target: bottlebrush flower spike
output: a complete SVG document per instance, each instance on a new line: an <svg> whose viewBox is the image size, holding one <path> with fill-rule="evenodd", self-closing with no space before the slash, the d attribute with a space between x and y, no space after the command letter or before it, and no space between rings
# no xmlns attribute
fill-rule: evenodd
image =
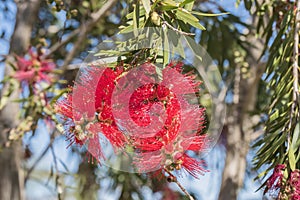
<svg viewBox="0 0 300 200"><path fill-rule="evenodd" d="M109 68L100 68L93 66L82 71L79 80L72 89L72 93L70 93L64 98L59 100L56 105L56 111L64 117L66 121L65 124L65 129L71 144L75 143L81 146L86 143L88 150L97 161L104 158L98 135L101 131L114 147L122 148L126 140L125 136L123 134L118 128L114 120L111 109L111 96L115 86L114 82L123 70L119 67L115 71Z"/></svg>
<svg viewBox="0 0 300 200"><path fill-rule="evenodd" d="M154 134L144 137L140 135L135 135L131 136L133 144L138 152L134 163L140 172L144 172L153 171L158 169L165 170L178 170L183 169L190 173L194 177L199 178L199 175L206 171L203 167L204 163L188 156L188 151L203 152L206 148L206 144L207 140L205 136L201 135L205 120L204 115L204 109L197 104L192 104L183 96L194 92L199 84L193 77L181 75L183 64L173 62L162 71L163 77L160 83L154 84L152 83L144 85L135 90L131 97L129 106L131 117L135 123L141 126L147 126L152 121L164 122L162 128ZM148 74L155 71L155 66L150 63L145 63L143 70ZM149 116L149 113L158 113L157 116ZM153 112L155 106L160 108L160 110ZM134 128L129 127L129 132L133 132ZM131 77L130 80L135 80L135 77ZM154 124L159 126L159 123ZM151 107L152 112L149 111ZM123 112L121 108L120 112Z"/></svg>
<svg viewBox="0 0 300 200"><path fill-rule="evenodd" d="M31 48L28 53L29 55L29 59L24 58L26 57L21 57L17 56L17 68L15 74L12 76L17 79L21 82L25 82L34 84L41 81L45 81L50 82L52 77L48 74L50 73L54 70L55 66L55 65L51 60L47 60L42 58L42 55L35 53Z"/></svg>
<svg viewBox="0 0 300 200"><path fill-rule="evenodd" d="M133 150L134 166L141 172L146 172L158 170L162 172L166 170L170 171L184 169L193 176L197 178L206 171L203 167L204 163L193 158L188 154L192 152L196 153L203 152L206 148L207 139L203 132L205 119L204 115L205 109L199 106L197 96L190 95L198 91L199 82L190 74L182 75L183 62L171 62L162 72L162 79L160 80L156 72L156 65L147 62L135 68L129 67L125 70L124 66L118 66L113 69L104 67L100 68L93 66L87 68L81 72L79 81L75 85L70 94L57 102L56 111L66 118L65 128L70 137L71 143L76 143L80 145L87 144L89 152L98 160L105 157L99 141L99 133L103 134L115 149L124 149L129 145Z"/></svg>
<svg viewBox="0 0 300 200"><path fill-rule="evenodd" d="M278 164L274 169L273 173L269 179L268 179L265 191L263 192L265 193L269 191L270 192L274 192L279 189L280 189L282 185L283 173L284 169L285 171L286 165L284 164Z"/></svg>
<svg viewBox="0 0 300 200"><path fill-rule="evenodd" d="M291 200L300 200L300 171L299 169L295 169L297 170L292 171L290 175L289 184L291 187Z"/></svg>

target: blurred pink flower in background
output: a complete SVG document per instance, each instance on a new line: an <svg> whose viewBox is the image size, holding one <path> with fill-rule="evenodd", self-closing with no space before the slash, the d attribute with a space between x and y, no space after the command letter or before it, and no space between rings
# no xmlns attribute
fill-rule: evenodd
<svg viewBox="0 0 300 200"><path fill-rule="evenodd" d="M33 84L41 81L45 81L50 82L52 77L48 74L51 73L55 68L55 64L51 60L43 59L42 55L35 52L31 49L28 51L29 59L27 59L25 55L24 57L17 56L17 66L15 74L12 76L22 82L32 83Z"/></svg>

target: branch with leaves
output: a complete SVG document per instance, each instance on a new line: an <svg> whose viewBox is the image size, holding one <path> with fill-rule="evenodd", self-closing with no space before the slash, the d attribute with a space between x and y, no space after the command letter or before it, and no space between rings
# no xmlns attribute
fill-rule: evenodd
<svg viewBox="0 0 300 200"><path fill-rule="evenodd" d="M299 185L295 185L294 178L299 177L300 161L300 152L299 148L300 142L300 137L299 92L299 58L299 23L300 1L288 2L276 2L274 9L279 12L274 12L263 34L266 38L267 45L271 41L271 47L266 46L264 51L269 53L266 71L266 76L264 79L267 84L266 90L271 97L270 104L266 110L265 134L257 140L253 147L258 149L256 156L254 159L255 169L259 170L263 166L267 166L267 169L260 173L257 178L266 177L273 168L273 174L266 179L262 187L266 186L265 191L277 191L276 195L278 199L294 199L299 196ZM276 23L276 33L274 41L271 39L274 32L272 29Z"/></svg>

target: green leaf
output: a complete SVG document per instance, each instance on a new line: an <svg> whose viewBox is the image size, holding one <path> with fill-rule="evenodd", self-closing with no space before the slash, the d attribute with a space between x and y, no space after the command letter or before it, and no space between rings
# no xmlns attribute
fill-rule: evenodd
<svg viewBox="0 0 300 200"><path fill-rule="evenodd" d="M157 66L155 66L156 74L157 72L158 78L159 80L163 80L163 72L161 71L163 71L161 67Z"/></svg>
<svg viewBox="0 0 300 200"><path fill-rule="evenodd" d="M200 16L212 17L226 15L226 14L230 14L230 12L218 13L206 13L195 11L191 11L192 14Z"/></svg>
<svg viewBox="0 0 300 200"><path fill-rule="evenodd" d="M279 110L275 110L275 111L272 115L271 113L270 120L271 121L272 121L278 118L279 114Z"/></svg>
<svg viewBox="0 0 300 200"><path fill-rule="evenodd" d="M148 17L151 10L150 0L141 0L144 8L145 8L145 9L147 16Z"/></svg>
<svg viewBox="0 0 300 200"><path fill-rule="evenodd" d="M248 10L250 10L252 6L252 0L246 0L244 1L245 5L245 8Z"/></svg>
<svg viewBox="0 0 300 200"><path fill-rule="evenodd" d="M132 25L128 25L130 26L127 26L118 33L128 33L133 31L134 26Z"/></svg>
<svg viewBox="0 0 300 200"><path fill-rule="evenodd" d="M184 49L181 42L178 42L178 44L172 48L174 48L174 53L176 53L180 55L181 57L185 59L186 58L185 54Z"/></svg>
<svg viewBox="0 0 300 200"><path fill-rule="evenodd" d="M95 54L95 56L100 56L104 55L109 56L107 55L111 56L115 56L115 55L119 56L127 54L127 52L123 52L116 50L101 50L101 51Z"/></svg>
<svg viewBox="0 0 300 200"><path fill-rule="evenodd" d="M139 12L140 16L145 16L146 12L144 7L140 7L140 14ZM133 17L133 14L134 16L133 12L130 12L130 13L126 15L126 19L130 20L131 19L132 21Z"/></svg>
<svg viewBox="0 0 300 200"><path fill-rule="evenodd" d="M294 171L296 167L296 161L294 153L292 148L289 148L288 155L289 164L292 171Z"/></svg>
<svg viewBox="0 0 300 200"><path fill-rule="evenodd" d="M185 10L182 9L178 9L176 13L177 18L180 20L184 21L184 22L189 24L196 28L197 28L201 30L205 30L205 27L200 24L198 19L190 13Z"/></svg>
<svg viewBox="0 0 300 200"><path fill-rule="evenodd" d="M292 139L291 146L293 153L295 153L299 147L300 140L299 136L300 138L300 122L298 123L297 123L296 127L295 127Z"/></svg>
<svg viewBox="0 0 300 200"><path fill-rule="evenodd" d="M194 2L194 0L186 0L184 1L179 4L179 7L183 7L188 4Z"/></svg>
<svg viewBox="0 0 300 200"><path fill-rule="evenodd" d="M300 157L300 151L299 151L296 159L296 163L299 161Z"/></svg>
<svg viewBox="0 0 300 200"><path fill-rule="evenodd" d="M273 140L265 142L264 144L257 153L256 162L253 164L255 164L255 168L258 169L263 165L270 163L274 158L278 157L278 155L281 145L283 145L286 139L286 135L284 134L279 135L279 133L278 132L274 133L276 135L274 139L273 137Z"/></svg>
<svg viewBox="0 0 300 200"><path fill-rule="evenodd" d="M168 29L163 29L163 37L164 35L163 40L163 67L165 67L169 62L169 58L170 54L169 56L170 49L169 44L169 40L167 32Z"/></svg>
<svg viewBox="0 0 300 200"><path fill-rule="evenodd" d="M192 11L195 1L193 1L184 5L184 8L189 11Z"/></svg>
<svg viewBox="0 0 300 200"><path fill-rule="evenodd" d="M178 4L177 3L171 0L164 0L160 3L167 5L179 7L177 6Z"/></svg>
<svg viewBox="0 0 300 200"><path fill-rule="evenodd" d="M71 92L71 89L70 88L66 88L61 90L60 91L56 96L55 96L51 99L50 103L52 106L55 102L56 104L56 102L60 97L66 93Z"/></svg>
<svg viewBox="0 0 300 200"><path fill-rule="evenodd" d="M177 6L167 5L164 5L160 6L159 10L164 11L168 11L176 9L178 9L178 7Z"/></svg>
<svg viewBox="0 0 300 200"><path fill-rule="evenodd" d="M185 41L186 39L187 44L192 50L192 51L194 54L196 58L197 59L202 62L202 56L201 58L202 53L200 48L199 45L197 45L191 37L184 37Z"/></svg>
<svg viewBox="0 0 300 200"><path fill-rule="evenodd" d="M138 34L138 30L137 30L139 26L139 5L133 5L134 9L133 14L133 31L135 36L139 35Z"/></svg>

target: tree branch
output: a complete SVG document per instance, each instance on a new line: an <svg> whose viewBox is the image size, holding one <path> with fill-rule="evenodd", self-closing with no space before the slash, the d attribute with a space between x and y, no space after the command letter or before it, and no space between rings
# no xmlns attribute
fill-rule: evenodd
<svg viewBox="0 0 300 200"><path fill-rule="evenodd" d="M109 0L97 11L91 14L91 19L84 23L79 27L72 32L70 34L66 39L55 44L51 47L48 53L43 57L48 58L53 54L53 53L66 44L72 39L78 35L79 33L79 38L70 52L64 62L64 66L63 68L70 63L74 56L75 56L76 52L82 43L81 43L86 35L97 23L106 13L106 12L114 6L117 1L118 0Z"/></svg>
<svg viewBox="0 0 300 200"><path fill-rule="evenodd" d="M291 108L290 116L289 127L288 141L290 141L290 136L291 138L290 132L292 127L292 123L295 113L296 107L299 106L298 103L299 94L298 81L299 83L298 76L298 72L299 64L298 66L299 58L299 41L300 21L300 0L297 0L296 2L297 4L295 16L295 20L294 39L293 56L293 60L292 75L294 80L293 81L293 102Z"/></svg>
<svg viewBox="0 0 300 200"><path fill-rule="evenodd" d="M69 52L64 60L64 63L62 67L62 70L66 70L68 67L68 66L72 60L75 56L78 50L81 46L87 34L86 30L82 30L79 35L78 38L74 44L74 45L70 52Z"/></svg>
<svg viewBox="0 0 300 200"><path fill-rule="evenodd" d="M59 49L66 44L79 33L80 33L80 27L77 29L76 29L70 33L70 34L67 38L62 41L60 41L56 43L50 48L48 53L42 57L46 59L47 58L48 58L55 52Z"/></svg>
<svg viewBox="0 0 300 200"><path fill-rule="evenodd" d="M27 172L25 179L25 185L26 183L30 177L31 174L37 165L42 159L46 154L50 148L50 147L52 144L52 142L50 142L43 152L41 154L36 160L32 166L31 166Z"/></svg>
<svg viewBox="0 0 300 200"><path fill-rule="evenodd" d="M171 25L166 21L163 21L163 25L165 25L174 31L177 32L182 35L192 36L196 35L194 33L190 33L182 31L178 29L177 29Z"/></svg>
<svg viewBox="0 0 300 200"><path fill-rule="evenodd" d="M296 17L295 22L294 41L293 58L294 56L293 71L293 75L294 79L293 86L293 100L295 105L297 104L299 96L299 90L298 85L299 83L298 76L299 78L298 73L299 64L298 66L299 60L299 40L300 22L300 0L298 0L297 3Z"/></svg>
<svg viewBox="0 0 300 200"><path fill-rule="evenodd" d="M177 179L168 169L164 168L165 171L167 172L171 179L170 181L176 183L178 186L190 200L194 200L194 197L190 194L189 193L181 184Z"/></svg>

